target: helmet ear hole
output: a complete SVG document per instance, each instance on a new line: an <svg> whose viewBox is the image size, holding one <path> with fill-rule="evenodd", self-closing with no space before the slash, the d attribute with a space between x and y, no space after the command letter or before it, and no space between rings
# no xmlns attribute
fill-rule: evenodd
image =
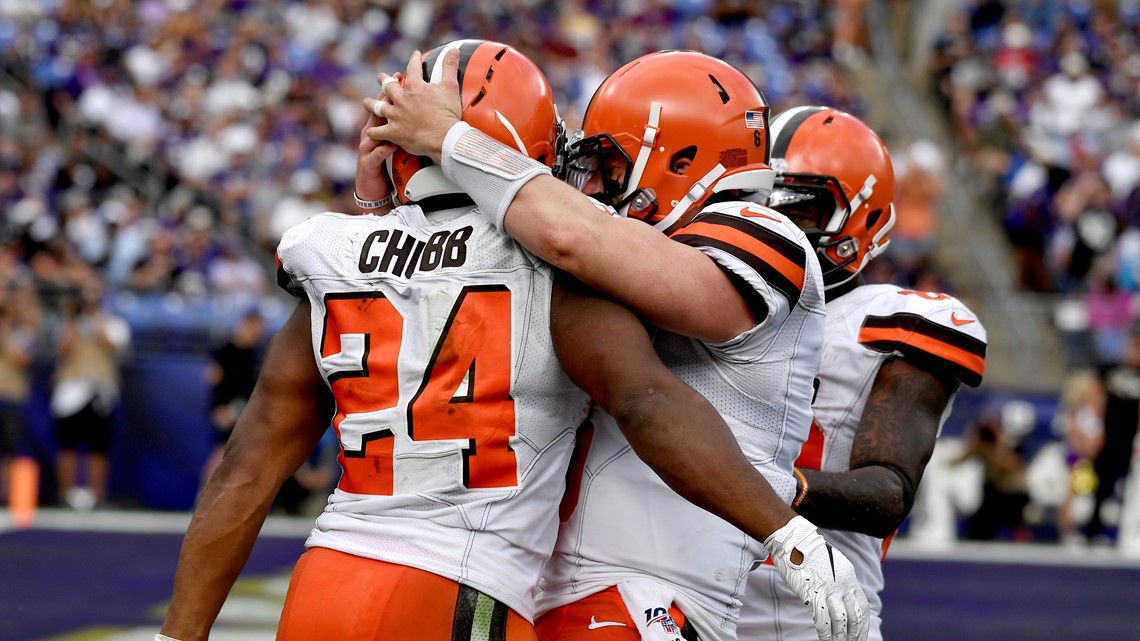
<svg viewBox="0 0 1140 641"><path fill-rule="evenodd" d="M685 148L675 153L670 159L668 167L670 172L680 175L684 175L688 169L696 155L697 147L694 145Z"/></svg>
<svg viewBox="0 0 1140 641"><path fill-rule="evenodd" d="M866 223L866 229L871 230L875 225L877 223L883 212L882 208L873 211L868 215Z"/></svg>

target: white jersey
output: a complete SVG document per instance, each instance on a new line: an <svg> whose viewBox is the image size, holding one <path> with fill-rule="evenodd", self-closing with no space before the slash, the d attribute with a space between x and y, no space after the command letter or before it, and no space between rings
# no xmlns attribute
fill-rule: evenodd
<svg viewBox="0 0 1140 641"><path fill-rule="evenodd" d="M828 302L822 362L820 368L818 390L813 406L814 420L810 436L795 464L801 468L837 472L848 471L853 440L879 367L890 357L901 357L928 371L945 374L969 386L977 386L983 376L987 334L977 317L958 299L942 293L907 290L891 285L867 285L856 288ZM817 638L809 610L798 600L771 565L765 565L750 575L739 627L741 641L813 641ZM864 534L820 528L820 533L851 561L869 602L872 623L869 639L880 639L882 573L881 562L890 541ZM943 423L951 411L949 402L941 419Z"/></svg>
<svg viewBox="0 0 1140 641"><path fill-rule="evenodd" d="M425 214L418 206L404 206L385 216L320 214L288 230L278 248L279 284L311 301L314 357L337 402L333 426L340 441L342 477L306 543L430 571L476 588L532 620L534 588L555 541L558 522L555 508L564 493L566 470L587 405L586 395L571 384L556 359L549 329L552 270L500 231L477 208Z"/></svg>
<svg viewBox="0 0 1140 641"><path fill-rule="evenodd" d="M824 321L821 270L802 232L780 214L761 206L726 202L708 208L672 238L701 249L728 273L757 312L759 324L725 343L712 344L660 331L653 341L665 365L718 408L745 454L783 499L790 502L796 488L791 466L809 430L812 383L819 363ZM579 491L567 499L577 502L569 519L563 524L553 558L544 572L539 614L627 581L650 578L667 586L677 605L705 640L732 639L747 570L766 554L759 542L676 494L633 452L611 417L597 410L593 413L594 436L583 435L580 442L588 446ZM641 612L624 591L630 610Z"/></svg>

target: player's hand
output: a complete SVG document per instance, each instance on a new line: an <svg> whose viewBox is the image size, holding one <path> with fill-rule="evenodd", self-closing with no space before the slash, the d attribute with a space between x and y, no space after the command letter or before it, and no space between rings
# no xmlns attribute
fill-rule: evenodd
<svg viewBox="0 0 1140 641"><path fill-rule="evenodd" d="M867 638L869 609L866 597L857 580L853 566L847 558L823 539L814 525L801 516L797 516L766 539L764 543L780 575L792 590L810 609L820 641L863 641Z"/></svg>
<svg viewBox="0 0 1140 641"><path fill-rule="evenodd" d="M385 161L399 148L394 144L372 138L367 133L370 129L385 124L386 120L376 115L374 110L366 105L368 117L361 131L358 149L358 159L355 178L355 190L357 195L365 201L381 201L391 193L392 187L384 166ZM366 103L371 100L386 100L385 92L379 91L375 99L366 99Z"/></svg>
<svg viewBox="0 0 1140 641"><path fill-rule="evenodd" d="M365 98L364 106L385 121L381 124L366 128L363 134L376 141L392 143L415 155L425 155L440 163L443 142L448 130L461 119L462 112L458 79L459 53L453 48L444 53L442 74L438 83L429 83L423 78L422 59L419 51L412 55L402 81L382 73L378 77L386 99L381 100Z"/></svg>

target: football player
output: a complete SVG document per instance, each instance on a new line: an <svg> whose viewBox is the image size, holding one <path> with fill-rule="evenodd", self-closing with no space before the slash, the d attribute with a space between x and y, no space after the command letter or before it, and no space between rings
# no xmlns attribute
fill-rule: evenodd
<svg viewBox="0 0 1140 641"><path fill-rule="evenodd" d="M791 463L808 434L812 388L823 332L823 286L819 265L803 232L781 214L741 197L765 198L775 176L767 164L767 104L750 79L729 64L696 52L659 52L634 60L607 77L586 111L582 134L571 143L564 167L570 180L586 194L551 176L548 169L526 158L517 145L503 145L461 120L455 70L446 71L439 82L424 82L414 56L402 86L392 86L387 101L368 101L388 121L369 134L439 161L445 174L524 247L638 313L656 328L654 347L672 371L712 402L727 421L745 456L774 489L764 520L747 517L756 506L739 503L724 511L699 499L690 504L640 460L606 411L592 413L594 432L583 435L582 472L569 493L558 543L544 573L537 629L542 639L677 639L686 628L706 640L732 639L748 568L767 554L756 539L764 540L782 574L809 609L820 639L863 639L866 602L849 562L824 542L811 523L788 508L797 487ZM596 398L597 376L589 365L562 361L572 379ZM618 216L602 215L586 193L615 210ZM445 56L442 65L453 69L457 58Z"/></svg>
<svg viewBox="0 0 1140 641"><path fill-rule="evenodd" d="M987 336L980 320L961 301L944 293L908 290L892 285L863 285L860 273L867 264L886 249L895 217L893 168L886 146L866 124L850 114L826 107L795 107L772 121L772 163L779 173L768 203L805 229L823 266L827 318L810 435L796 461L797 485L793 508L819 526L825 538L852 561L869 601L871 612L869 639L881 640L881 562L891 537L908 513L938 435L959 385L978 386L984 370ZM771 566L754 571L748 581L738 638L751 641L808 641L815 638L812 622Z"/></svg>
<svg viewBox="0 0 1140 641"><path fill-rule="evenodd" d="M762 485L716 410L662 366L640 321L625 309L597 298L578 304L574 293L554 290L552 269L509 238L427 159L361 141L361 162L388 164L392 189L403 205L382 216L317 215L287 231L278 248L279 283L300 299L292 316L270 344L257 387L229 442L224 460L206 486L182 546L170 610L158 639L204 640L247 557L280 483L304 461L330 422L340 442L341 477L293 572L277 639L533 639L533 599L541 568L551 553L577 428L585 416L586 396L570 382L556 360L552 332L571 347L596 343L598 318L618 343L592 361L606 382L595 390L615 411L628 438L653 465L683 478L717 478L725 501L764 505L746 490ZM463 40L442 48L462 54L465 77L463 119L520 148L543 166L554 162L557 119L549 85L534 64L506 44ZM387 196L373 180L361 206L387 212ZM752 473L734 487L726 479Z"/></svg>

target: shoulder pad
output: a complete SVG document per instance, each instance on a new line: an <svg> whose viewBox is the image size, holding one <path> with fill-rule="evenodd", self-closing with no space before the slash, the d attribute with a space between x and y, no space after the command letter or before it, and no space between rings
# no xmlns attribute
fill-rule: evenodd
<svg viewBox="0 0 1140 641"><path fill-rule="evenodd" d="M986 348L986 333L977 317L958 299L942 293L898 289L890 286L879 286L872 308L862 321L858 336L859 343L870 349L882 352L897 352L933 371L944 372L972 387L980 384L984 371Z"/></svg>
<svg viewBox="0 0 1140 641"><path fill-rule="evenodd" d="M706 208L684 227L673 233L671 239L699 248L709 248L722 251L739 260L787 298L791 306L797 305L804 286L809 251L802 233L783 216L763 206L747 203L736 202L717 204Z"/></svg>

